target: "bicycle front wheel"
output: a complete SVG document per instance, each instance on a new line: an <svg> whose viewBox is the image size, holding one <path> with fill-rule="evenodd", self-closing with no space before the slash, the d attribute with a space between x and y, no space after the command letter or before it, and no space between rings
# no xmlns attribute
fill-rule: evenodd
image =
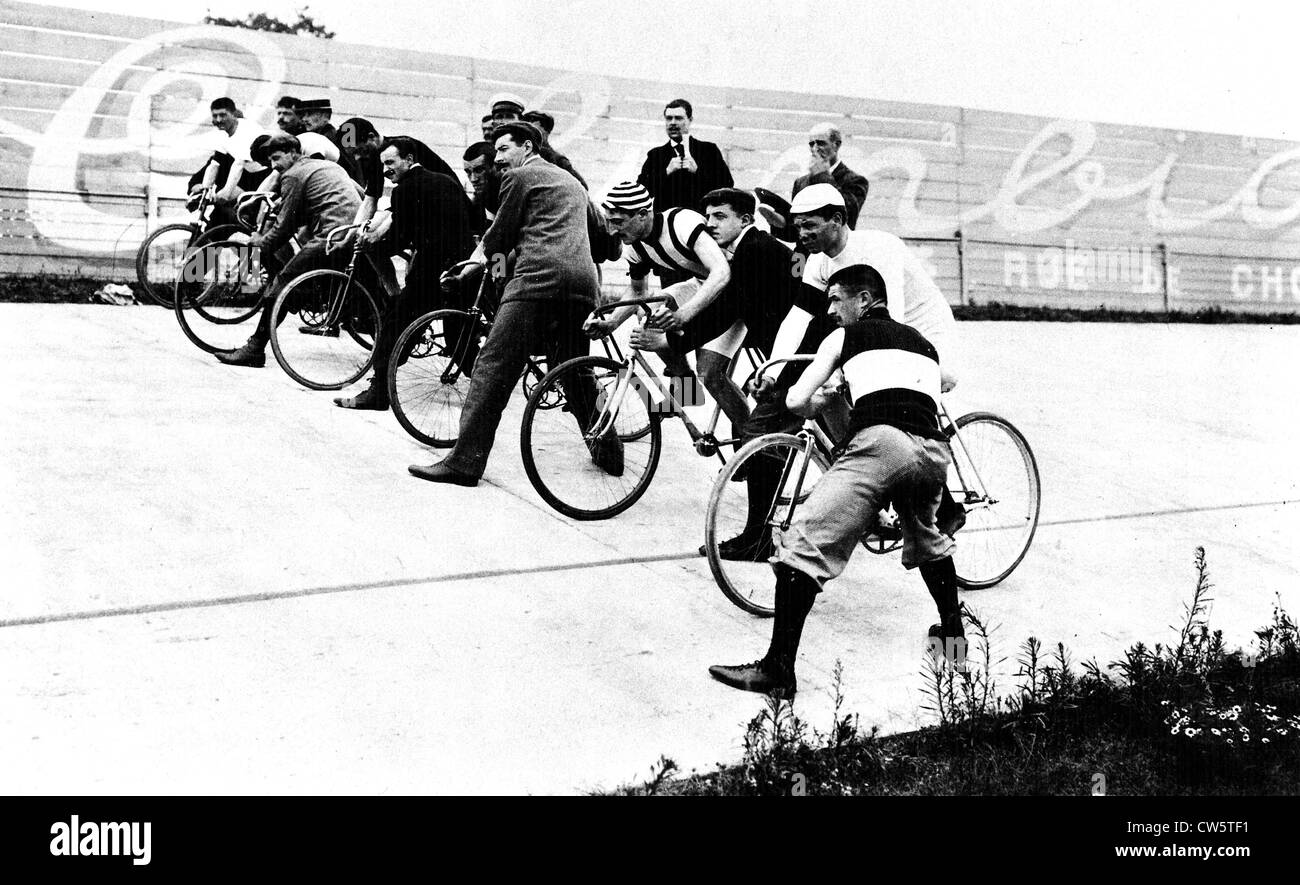
<svg viewBox="0 0 1300 885"><path fill-rule="evenodd" d="M173 309L183 332L192 343L208 353L234 349L243 344L255 326L263 305L260 289L261 284L253 250L243 241L221 241L194 248L186 259L175 285Z"/></svg>
<svg viewBox="0 0 1300 885"><path fill-rule="evenodd" d="M423 315L406 327L395 346L387 371L389 397L394 413L402 427L413 437L426 445L448 447L454 445L458 437L460 417L468 391L473 362L488 332L488 327L481 318L460 310L442 309Z"/></svg>
<svg viewBox="0 0 1300 885"><path fill-rule="evenodd" d="M366 374L373 362L372 342L380 334L381 316L373 295L356 279L345 272L323 269L308 272L296 277L283 287L274 304L270 340L277 363L296 381L309 388L319 390L337 390L352 384Z"/></svg>
<svg viewBox="0 0 1300 885"><path fill-rule="evenodd" d="M732 603L752 614L770 618L774 611L774 574L768 558L772 552L772 529L793 517L798 504L802 503L829 466L825 457L812 441L787 433L773 433L750 441L738 451L714 480L706 513L705 551L717 585ZM750 500L750 489L762 490L762 500ZM728 546L727 559L722 555L724 541ZM811 454L805 459L806 446L813 446Z"/></svg>
<svg viewBox="0 0 1300 885"><path fill-rule="evenodd" d="M159 227L147 236L138 249L136 259L136 276L141 289L148 298L159 305L171 308L174 304L176 285L199 230L198 224L190 223L174 223Z"/></svg>
<svg viewBox="0 0 1300 885"><path fill-rule="evenodd" d="M1009 421L988 412L973 412L956 419L956 433L949 437L953 463L949 470L948 487L954 499L966 509L966 525L958 532L954 560L959 586L968 589L990 588L1006 578L1020 564L1030 547L1038 523L1041 498L1040 479L1036 461L1024 436Z"/></svg>
<svg viewBox="0 0 1300 885"><path fill-rule="evenodd" d="M532 392L524 412L521 429L521 454L528 479L545 501L556 510L577 520L593 520L610 518L627 509L646 491L657 467L661 451L661 429L659 416L650 414L648 401L630 366L605 357L587 356L568 360L547 373Z"/></svg>

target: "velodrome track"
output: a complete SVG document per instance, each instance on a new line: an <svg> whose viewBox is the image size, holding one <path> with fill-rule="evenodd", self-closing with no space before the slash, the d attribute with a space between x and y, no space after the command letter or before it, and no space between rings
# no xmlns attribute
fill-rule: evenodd
<svg viewBox="0 0 1300 885"><path fill-rule="evenodd" d="M740 757L743 726L763 701L711 682L706 666L752 660L764 651L770 624L737 610L715 588L697 548L713 462L693 454L677 421L668 425L660 472L645 499L615 521L577 524L549 510L529 486L518 458L519 396L505 418L485 483L474 489L437 487L408 477L405 465L439 457L408 438L388 413L348 413L295 384L273 364L261 371L223 367L184 340L170 314L159 309L0 304L0 341L8 374L0 398L0 546L7 588L0 598L0 793L570 793L640 779L662 753L689 770ZM1215 586L1212 624L1238 645L1269 619L1275 592L1293 615L1300 613L1300 461L1297 457L1300 327L961 323L969 351L954 412L985 408L1008 416L1031 439L1043 477L1043 521L1027 559L1003 586L962 596L994 625L998 654L1012 659L1025 636L1065 642L1075 660L1113 661L1130 643L1168 640L1194 585L1193 548L1205 545ZM830 671L844 661L846 709L889 731L922 725L921 642L934 610L920 580L891 557L861 557L817 604L804 635L797 712L823 730L830 724Z"/></svg>

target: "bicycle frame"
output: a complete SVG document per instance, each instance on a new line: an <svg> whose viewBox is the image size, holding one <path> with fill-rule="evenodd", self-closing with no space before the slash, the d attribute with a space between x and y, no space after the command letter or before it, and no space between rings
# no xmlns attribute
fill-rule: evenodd
<svg viewBox="0 0 1300 885"><path fill-rule="evenodd" d="M670 409L668 415L682 420L697 451L701 456L717 455L724 464L726 459L722 452L722 447L738 442L738 438L718 440L715 433L721 414L721 405L716 402L706 427L703 431L693 422L681 404L646 360L639 349L633 348L629 356L623 357L616 341L610 337L605 339L608 354L611 342L619 356L613 358L623 363L626 369L612 395L606 399L615 403L615 408L604 410L589 432L592 439L606 432L613 426L619 415L617 405L623 401L634 375L638 374L650 380ZM670 301L669 296L656 296L616 302L597 308L592 316L599 316L612 310L632 306L643 312L647 320L650 315L649 306ZM754 348L742 348L754 362ZM739 357L739 351L732 364ZM664 413L658 412L661 419Z"/></svg>

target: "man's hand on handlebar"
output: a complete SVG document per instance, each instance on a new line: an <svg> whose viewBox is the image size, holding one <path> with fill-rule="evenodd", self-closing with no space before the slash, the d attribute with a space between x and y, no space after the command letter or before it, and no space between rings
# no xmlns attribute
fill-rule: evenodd
<svg viewBox="0 0 1300 885"><path fill-rule="evenodd" d="M458 263L444 272L440 278L440 286L443 291L451 292L461 287L465 280L475 268L482 266L478 261L466 260Z"/></svg>
<svg viewBox="0 0 1300 885"><path fill-rule="evenodd" d="M758 402L765 402L771 400L775 395L777 382L775 378L761 372L746 384L746 393L750 395Z"/></svg>
<svg viewBox="0 0 1300 885"><path fill-rule="evenodd" d="M613 333L620 323L607 313L600 319L590 316L584 321L582 328L585 335L593 340L605 337Z"/></svg>
<svg viewBox="0 0 1300 885"><path fill-rule="evenodd" d="M651 328L666 332L677 331L683 328L687 320L682 317L680 308L673 310L666 303L654 309L646 325Z"/></svg>

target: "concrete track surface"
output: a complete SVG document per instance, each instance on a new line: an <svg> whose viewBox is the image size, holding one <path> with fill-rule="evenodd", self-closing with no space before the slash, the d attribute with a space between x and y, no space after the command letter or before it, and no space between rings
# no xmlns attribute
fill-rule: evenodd
<svg viewBox="0 0 1300 885"><path fill-rule="evenodd" d="M765 650L770 622L752 619L721 596L696 553L709 484L718 464L690 451L679 421L666 426L665 458L647 496L611 522L575 523L548 509L529 485L518 458L519 396L506 416L485 482L475 489L437 487L408 477L405 466L438 457L406 436L389 413L349 413L294 383L273 364L261 371L223 367L185 341L169 312L145 308L0 305L0 338L7 374L0 413L0 546L6 579L0 606L1 793L568 793L642 779L662 753L689 770L740 757L743 726L763 702L710 681L707 665L752 660ZM1027 559L1004 585L963 596L997 630L998 654L1011 659L1026 636L1066 644L1075 660L1113 661L1131 642L1168 640L1194 585L1193 548L1206 546L1214 585L1213 625L1239 644L1268 619L1275 597L1300 614L1300 463L1296 456L1300 327L964 323L969 353L954 411L993 410L1015 422L1032 442L1043 480L1042 523ZM843 661L846 709L889 731L924 725L920 647L934 611L921 581L891 557L862 556L813 609L800 659L799 714L823 730L831 723L831 668ZM1014 664L1000 668L1008 689Z"/></svg>

